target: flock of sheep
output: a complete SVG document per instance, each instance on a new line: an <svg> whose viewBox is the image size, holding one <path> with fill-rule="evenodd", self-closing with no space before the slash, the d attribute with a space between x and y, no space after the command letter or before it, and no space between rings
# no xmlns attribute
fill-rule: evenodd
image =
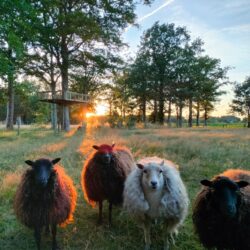
<svg viewBox="0 0 250 250"><path fill-rule="evenodd" d="M136 164L131 153L128 149L103 144L99 146L94 145L95 152L86 161L82 171L81 182L85 200L92 206L99 205L98 223L102 223L102 215L103 201L107 200L109 204L109 225L112 221L112 205L122 204L125 211L135 219L144 232L145 242L145 250L150 249L151 244L150 229L151 225L155 220L162 229L162 235L165 250L170 249L170 246L178 232L179 227L183 224L188 212L189 201L186 189L183 183L177 166L170 161L156 157L149 157L142 159ZM193 209L193 221L195 229L203 246L207 248L238 250L250 250L250 171L236 170L227 171L209 180L201 180L203 186L195 199ZM26 163L31 166L23 175L14 200L14 208L17 218L26 226L33 229L38 250L40 249L41 233L43 229L52 233L52 249L59 249L56 239L57 225L66 225L72 221L76 203L77 194L72 180L58 164L60 157L53 160L41 159L34 161L27 160Z"/></svg>

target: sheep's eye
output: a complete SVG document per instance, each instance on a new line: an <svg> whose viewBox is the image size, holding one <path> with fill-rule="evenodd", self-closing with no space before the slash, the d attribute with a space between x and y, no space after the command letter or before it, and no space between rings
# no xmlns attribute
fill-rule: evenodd
<svg viewBox="0 0 250 250"><path fill-rule="evenodd" d="M147 172L147 170L142 171L146 174Z"/></svg>
<svg viewBox="0 0 250 250"><path fill-rule="evenodd" d="M162 173L164 171L160 170L159 169L159 173Z"/></svg>

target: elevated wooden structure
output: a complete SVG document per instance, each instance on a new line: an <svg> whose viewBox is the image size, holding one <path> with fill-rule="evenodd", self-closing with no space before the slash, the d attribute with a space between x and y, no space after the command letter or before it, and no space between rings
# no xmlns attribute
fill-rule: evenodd
<svg viewBox="0 0 250 250"><path fill-rule="evenodd" d="M60 91L55 91L57 92L53 96L51 91L47 91L41 92L38 93L39 97L39 100L43 102L55 103L56 104L65 106L69 105L80 104L86 104L90 102L90 98L89 95L85 94L75 93L77 92L66 91L66 95L64 99L63 97L61 89Z"/></svg>

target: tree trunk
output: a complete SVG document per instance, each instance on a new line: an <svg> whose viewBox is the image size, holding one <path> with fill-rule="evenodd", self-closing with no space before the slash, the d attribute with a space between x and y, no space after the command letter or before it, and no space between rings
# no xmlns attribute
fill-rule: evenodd
<svg viewBox="0 0 250 250"><path fill-rule="evenodd" d="M112 114L112 101L110 101L109 104L109 115L111 118Z"/></svg>
<svg viewBox="0 0 250 250"><path fill-rule="evenodd" d="M182 114L183 108L182 103L179 108L179 127L182 128Z"/></svg>
<svg viewBox="0 0 250 250"><path fill-rule="evenodd" d="M6 128L12 130L14 129L14 96L14 77L13 73L10 73L8 76L8 108L6 124Z"/></svg>
<svg viewBox="0 0 250 250"><path fill-rule="evenodd" d="M144 124L146 121L146 101L145 97L143 97L142 104L142 120Z"/></svg>
<svg viewBox="0 0 250 250"><path fill-rule="evenodd" d="M208 118L207 110L205 107L204 116L204 126L206 127L207 126L207 122Z"/></svg>
<svg viewBox="0 0 250 250"><path fill-rule="evenodd" d="M188 126L191 127L192 127L193 123L192 125L192 120L193 114L192 110L193 102L191 97L189 100L189 113Z"/></svg>
<svg viewBox="0 0 250 250"><path fill-rule="evenodd" d="M6 116L5 123L7 127L7 123L9 114L9 104L7 101L6 108Z"/></svg>
<svg viewBox="0 0 250 250"><path fill-rule="evenodd" d="M168 113L167 122L168 126L172 127L171 126L171 108L172 102L170 98L168 108Z"/></svg>
<svg viewBox="0 0 250 250"><path fill-rule="evenodd" d="M178 129L179 125L179 109L176 103L176 126Z"/></svg>
<svg viewBox="0 0 250 250"><path fill-rule="evenodd" d="M164 123L164 102L163 87L163 83L160 84L159 93L159 116L158 114L159 123L163 125Z"/></svg>
<svg viewBox="0 0 250 250"><path fill-rule="evenodd" d="M196 126L199 127L200 123L200 104L201 103L197 102L197 107L196 120Z"/></svg>
<svg viewBox="0 0 250 250"><path fill-rule="evenodd" d="M157 109L157 101L158 100L154 99L154 106L153 119L153 123L156 123L157 118L156 120L157 116L157 112L158 114Z"/></svg>
<svg viewBox="0 0 250 250"><path fill-rule="evenodd" d="M52 105L51 114L51 121L52 129L55 130L57 129L57 106L54 102ZM54 83L51 84L52 96L52 100L55 97L56 93L56 84Z"/></svg>
<svg viewBox="0 0 250 250"><path fill-rule="evenodd" d="M247 127L250 128L250 107L248 110L248 123Z"/></svg>
<svg viewBox="0 0 250 250"><path fill-rule="evenodd" d="M68 89L68 70L69 66L68 59L68 50L66 42L66 37L62 37L61 48L62 61L61 68L62 86L62 93L63 99L66 99L66 97ZM70 130L70 122L69 111L69 107L65 105L64 107L63 105L63 130L68 131Z"/></svg>

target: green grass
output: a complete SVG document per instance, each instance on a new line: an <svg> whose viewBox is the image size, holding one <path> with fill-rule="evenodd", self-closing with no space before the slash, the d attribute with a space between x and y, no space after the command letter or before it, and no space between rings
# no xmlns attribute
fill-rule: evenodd
<svg viewBox="0 0 250 250"><path fill-rule="evenodd" d="M27 159L34 159L45 156L52 157L62 157L62 164L73 179L78 191L78 199L74 223L58 230L58 239L64 250L75 249L143 249L143 233L131 218L119 208L115 209L112 229L107 227L105 222L103 226L96 226L97 214L97 208L93 209L84 202L80 184L80 175L84 161L92 150L91 146L95 144L116 142L117 145L125 145L131 149L136 159L146 156L156 155L173 161L179 165L181 174L187 187L191 203L200 188L199 180L203 178L208 178L229 168L239 168L250 169L250 131L246 129L197 128L191 129L181 129L171 128L123 130L105 128L99 129L89 129L70 134L55 134L51 131L43 128L32 128L21 131L21 136L17 136L15 132L7 132L0 129L0 249L16 250L35 249L35 244L32 231L21 225L15 218L12 206L14 194L22 172L27 168L23 161ZM194 234L191 218L191 204L190 213L179 233L174 250L203 250ZM154 225L152 232L153 249L162 249L160 229ZM42 249L50 249L51 238L43 236L42 241ZM107 221L107 207L105 207L105 221Z"/></svg>

